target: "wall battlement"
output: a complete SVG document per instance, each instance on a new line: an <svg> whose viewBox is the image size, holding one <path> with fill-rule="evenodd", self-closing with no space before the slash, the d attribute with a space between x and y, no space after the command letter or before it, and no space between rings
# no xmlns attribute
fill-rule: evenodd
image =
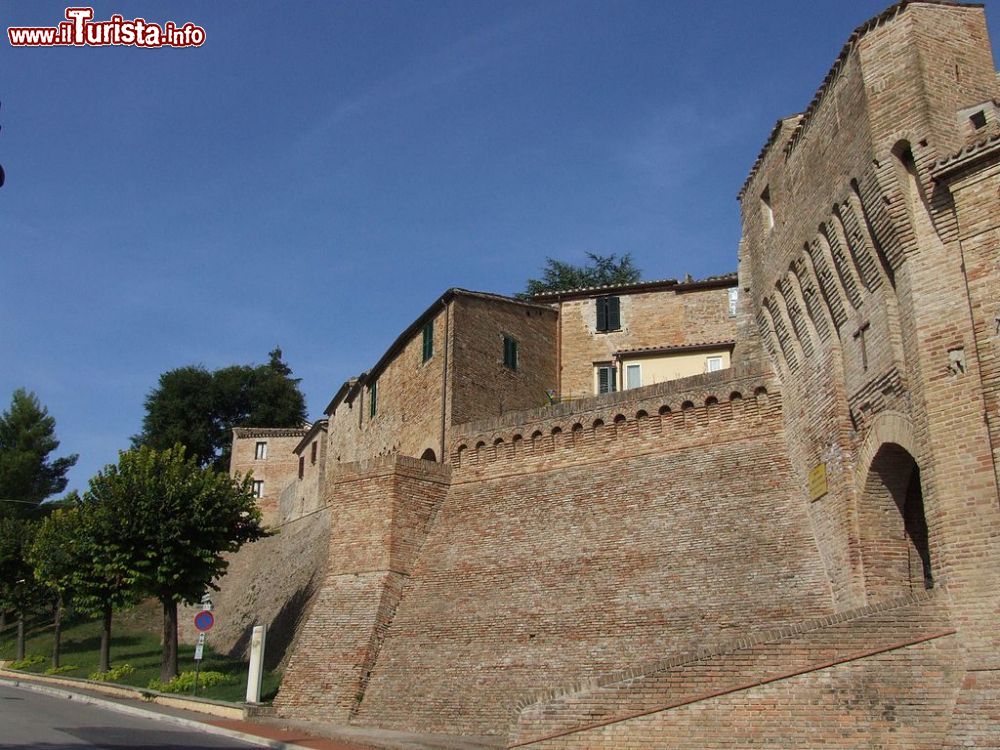
<svg viewBox="0 0 1000 750"><path fill-rule="evenodd" d="M586 458L595 451L604 456L611 447L611 441L645 442L664 439L678 439L683 432L736 420L762 421L780 413L781 396L768 372L737 373L722 371L651 386L503 416L461 426L450 459L458 482L464 475L460 472L481 470L491 463L535 460L571 462L575 456Z"/></svg>

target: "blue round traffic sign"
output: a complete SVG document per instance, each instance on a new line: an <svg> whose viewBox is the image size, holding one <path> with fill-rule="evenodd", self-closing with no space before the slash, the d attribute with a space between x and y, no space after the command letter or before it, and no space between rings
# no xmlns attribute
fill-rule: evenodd
<svg viewBox="0 0 1000 750"><path fill-rule="evenodd" d="M197 614L194 619L194 623L197 630L203 632L210 630L214 625L215 618L212 612L208 611L202 611Z"/></svg>

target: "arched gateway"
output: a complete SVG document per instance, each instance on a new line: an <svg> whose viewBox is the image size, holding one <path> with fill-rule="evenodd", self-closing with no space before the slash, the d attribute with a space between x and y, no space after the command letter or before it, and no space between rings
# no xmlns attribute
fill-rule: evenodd
<svg viewBox="0 0 1000 750"><path fill-rule="evenodd" d="M895 595L913 590L933 587L933 578L919 467L911 454L898 443L882 443L872 458L860 496L858 511L862 560L867 593L875 598Z"/></svg>

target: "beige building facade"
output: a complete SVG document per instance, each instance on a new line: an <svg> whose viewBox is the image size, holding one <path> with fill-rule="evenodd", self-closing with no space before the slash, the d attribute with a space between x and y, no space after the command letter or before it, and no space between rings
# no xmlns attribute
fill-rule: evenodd
<svg viewBox="0 0 1000 750"><path fill-rule="evenodd" d="M665 280L596 288L578 289L534 295L534 301L551 304L559 312L558 347L559 382L557 390L560 401L573 401L600 393L620 391L713 370L719 364L718 355L729 367L729 352L735 339L738 304L737 275L731 274L699 281ZM705 359L693 357L695 349L709 345Z"/></svg>

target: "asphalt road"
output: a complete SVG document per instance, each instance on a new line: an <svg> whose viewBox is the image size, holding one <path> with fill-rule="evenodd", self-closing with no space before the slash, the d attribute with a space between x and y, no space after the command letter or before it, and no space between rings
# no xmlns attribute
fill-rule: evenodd
<svg viewBox="0 0 1000 750"><path fill-rule="evenodd" d="M220 749L241 750L260 747L215 735L206 734L160 721L127 715L101 707L6 686L0 686L0 747L36 750L77 750L81 748L97 748L101 750L124 750L128 748L143 748L149 750L197 750Z"/></svg>

